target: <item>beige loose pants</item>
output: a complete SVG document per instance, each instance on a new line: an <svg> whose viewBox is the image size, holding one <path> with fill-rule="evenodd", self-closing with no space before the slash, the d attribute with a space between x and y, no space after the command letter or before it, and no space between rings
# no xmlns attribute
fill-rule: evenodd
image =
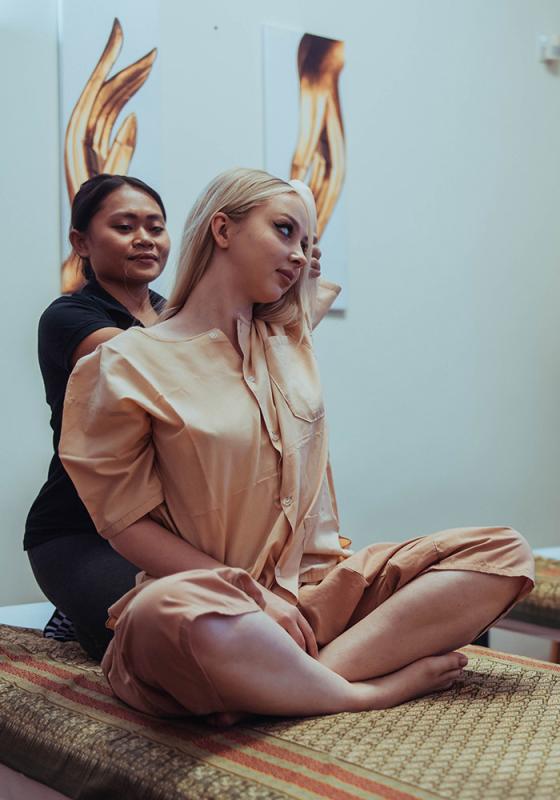
<svg viewBox="0 0 560 800"><path fill-rule="evenodd" d="M114 622L115 635L101 664L114 692L121 699L138 710L160 716L202 715L227 711L197 657L190 635L194 621L207 614L234 616L257 611L265 605L259 584L243 570L225 567L215 570L193 570L140 584L109 609ZM381 543L366 547L339 564L317 585L305 585L301 588L298 606L312 626L319 646L323 646L373 610L402 587L423 573L432 570L454 570L473 571L526 579L516 599L500 616L530 592L534 584L533 557L529 546L522 536L509 527L453 529L399 543ZM489 619L483 630L497 621Z"/></svg>

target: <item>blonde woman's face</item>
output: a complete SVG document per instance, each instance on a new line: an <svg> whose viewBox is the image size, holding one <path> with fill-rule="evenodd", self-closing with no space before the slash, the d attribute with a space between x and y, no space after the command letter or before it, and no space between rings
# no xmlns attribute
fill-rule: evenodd
<svg viewBox="0 0 560 800"><path fill-rule="evenodd" d="M297 281L307 261L308 233L307 213L302 200L294 193L284 193L273 197L263 204L253 208L245 218L232 226L229 254L235 268L235 275L241 289L251 303L270 303L279 300Z"/></svg>

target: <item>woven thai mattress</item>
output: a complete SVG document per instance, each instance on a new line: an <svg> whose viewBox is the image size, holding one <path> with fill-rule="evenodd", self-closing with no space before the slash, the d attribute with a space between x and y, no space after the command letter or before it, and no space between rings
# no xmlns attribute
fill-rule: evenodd
<svg viewBox="0 0 560 800"><path fill-rule="evenodd" d="M522 602L517 604L508 615L509 618L544 626L560 629L560 561L536 556L535 561L536 583L534 590Z"/></svg>
<svg viewBox="0 0 560 800"><path fill-rule="evenodd" d="M176 798L260 800L376 799L397 800L449 798L456 800L552 800L560 797L560 666L473 647L465 648L470 658L465 682L451 690L384 711L287 720L256 718L243 725L219 731L191 721L161 721L132 711L113 697L97 665L87 659L76 644L44 640L38 631L0 626L0 762L72 798L91 800L172 800Z"/></svg>

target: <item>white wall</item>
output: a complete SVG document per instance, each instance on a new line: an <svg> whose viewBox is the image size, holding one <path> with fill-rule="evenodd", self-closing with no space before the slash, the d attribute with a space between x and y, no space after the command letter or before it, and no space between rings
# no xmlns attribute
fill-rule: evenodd
<svg viewBox="0 0 560 800"><path fill-rule="evenodd" d="M316 335L332 430L331 448L344 532L361 545L371 540L402 538L449 526L508 522L522 530L536 547L559 543L560 385L560 238L558 181L560 174L560 76L536 61L536 34L560 32L560 5L554 0L404 0L379 2L316 0L210 1L204 4L162 0L163 178L161 189L170 213L170 229L176 242L187 208L202 185L219 170L235 164L263 165L261 24L277 24L344 39L347 45L345 113L349 162L346 193L350 258L347 314L327 318ZM5 302L1 322L6 381L1 398L3 419L1 604L40 598L20 548L25 513L46 472L50 439L35 351L35 327L40 311L56 295L58 279L58 161L56 7L54 0L3 0L1 4L0 59L4 120L0 133Z"/></svg>
<svg viewBox="0 0 560 800"><path fill-rule="evenodd" d="M0 577L0 605L41 599L22 548L23 527L28 508L45 478L50 457L51 431L36 354L36 331L38 319L43 309L59 290L59 196L56 13L56 0L34 0L30 2L0 0L0 104L2 120L0 128L0 210L3 298L0 326L2 377L0 396L0 418L3 424L0 470Z"/></svg>

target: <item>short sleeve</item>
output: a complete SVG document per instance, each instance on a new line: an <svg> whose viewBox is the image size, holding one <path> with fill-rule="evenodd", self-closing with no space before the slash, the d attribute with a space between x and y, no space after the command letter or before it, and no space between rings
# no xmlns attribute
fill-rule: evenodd
<svg viewBox="0 0 560 800"><path fill-rule="evenodd" d="M39 347L40 353L48 354L48 358L53 361L58 368L70 371L72 356L77 346L89 335L97 330L108 327L116 327L115 322L98 306L88 296L74 295L66 295L55 300L42 314L39 324Z"/></svg>
<svg viewBox="0 0 560 800"><path fill-rule="evenodd" d="M163 502L164 496L158 473L152 440L150 409L153 391L125 358L107 343L79 361L71 376L66 393L59 453L64 466L74 484L98 531L105 538L112 538Z"/></svg>
<svg viewBox="0 0 560 800"><path fill-rule="evenodd" d="M341 287L334 283L327 281L322 278L318 278L316 290L312 305L312 328L315 328L323 318L331 307L333 302L341 291Z"/></svg>

